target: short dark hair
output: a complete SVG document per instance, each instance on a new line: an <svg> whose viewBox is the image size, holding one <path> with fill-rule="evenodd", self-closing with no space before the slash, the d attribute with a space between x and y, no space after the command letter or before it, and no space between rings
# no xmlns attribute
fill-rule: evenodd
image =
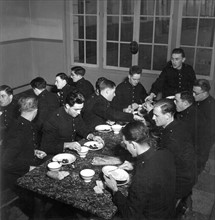
<svg viewBox="0 0 215 220"><path fill-rule="evenodd" d="M68 93L66 97L65 104L67 104L72 107L73 106L75 105L73 104L80 104L84 103L85 100L83 95L77 90L73 90L73 91Z"/></svg>
<svg viewBox="0 0 215 220"><path fill-rule="evenodd" d="M176 111L176 106L174 102L174 99L170 99L164 98L166 99L162 99L155 103L154 106L155 107L160 107L162 112L162 114L171 113L169 114L174 115Z"/></svg>
<svg viewBox="0 0 215 220"><path fill-rule="evenodd" d="M189 104L193 104L195 100L193 94L193 92L189 91L181 91L183 92L179 92L181 100L183 101L187 101Z"/></svg>
<svg viewBox="0 0 215 220"><path fill-rule="evenodd" d="M133 65L135 66L131 66L129 70L129 75L133 76L135 74L141 74L142 73L142 69L137 65Z"/></svg>
<svg viewBox="0 0 215 220"><path fill-rule="evenodd" d="M185 57L185 53L183 49L181 48L175 48L172 50L172 54L181 54L183 58Z"/></svg>
<svg viewBox="0 0 215 220"><path fill-rule="evenodd" d="M74 66L76 67L72 67L71 70L72 72L73 70L75 74L78 75L84 76L86 71L83 67L79 66Z"/></svg>
<svg viewBox="0 0 215 220"><path fill-rule="evenodd" d="M20 111L23 112L30 112L38 108L38 101L36 97L31 97L32 96L28 97L21 97L18 101L19 106L20 104Z"/></svg>
<svg viewBox="0 0 215 220"><path fill-rule="evenodd" d="M68 77L65 73L61 72L61 73L56 74L56 77L60 77L63 81L64 80L68 81Z"/></svg>
<svg viewBox="0 0 215 220"><path fill-rule="evenodd" d="M122 130L122 133L126 140L129 141L134 141L138 143L139 144L147 143L150 147L154 147L155 148L157 147L157 143L155 139L150 134L149 128L143 123L139 121L129 122Z"/></svg>
<svg viewBox="0 0 215 220"><path fill-rule="evenodd" d="M108 79L104 77L99 77L101 78L98 78L95 84L95 88L97 92L98 91L100 94L102 83L106 80Z"/></svg>
<svg viewBox="0 0 215 220"><path fill-rule="evenodd" d="M116 84L112 81L108 79L104 79L100 84L100 91L101 91L107 88L114 89L116 86Z"/></svg>
<svg viewBox="0 0 215 220"><path fill-rule="evenodd" d="M40 77L37 77L31 81L30 84L33 89L37 88L38 89L40 90L45 89L47 84L44 78Z"/></svg>
<svg viewBox="0 0 215 220"><path fill-rule="evenodd" d="M209 92L211 88L210 85L209 81L205 79L197 79L194 83L193 87L194 86L201 87L201 89L205 92Z"/></svg>
<svg viewBox="0 0 215 220"><path fill-rule="evenodd" d="M0 87L0 91L4 91L8 94L6 95L13 95L13 90L10 86L6 85L1 85Z"/></svg>

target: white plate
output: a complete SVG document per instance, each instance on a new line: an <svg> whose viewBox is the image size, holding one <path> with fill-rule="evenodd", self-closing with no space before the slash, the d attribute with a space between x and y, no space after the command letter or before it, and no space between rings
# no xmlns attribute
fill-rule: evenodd
<svg viewBox="0 0 215 220"><path fill-rule="evenodd" d="M52 161L56 161L62 163L62 165L65 165L73 163L76 159L76 158L73 154L67 153L63 153L55 155L52 159ZM62 161L64 160L68 160L68 162L64 163Z"/></svg>
<svg viewBox="0 0 215 220"><path fill-rule="evenodd" d="M102 172L107 176L112 175L112 176L116 181L120 181L116 184L119 186L127 184L129 181L129 175L125 170L118 168L115 166L105 166L102 168Z"/></svg>
<svg viewBox="0 0 215 220"><path fill-rule="evenodd" d="M90 150L94 151L102 149L104 146L103 144L96 141L89 141L83 144L85 145L83 146L87 146L89 149Z"/></svg>
<svg viewBox="0 0 215 220"><path fill-rule="evenodd" d="M110 125L103 124L105 125L99 125L95 127L95 130L101 132L110 132L112 130Z"/></svg>

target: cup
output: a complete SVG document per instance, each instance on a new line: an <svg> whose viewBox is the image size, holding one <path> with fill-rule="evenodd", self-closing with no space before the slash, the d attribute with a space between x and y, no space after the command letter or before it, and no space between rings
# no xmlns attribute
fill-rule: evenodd
<svg viewBox="0 0 215 220"><path fill-rule="evenodd" d="M114 132L114 134L119 134L119 133L122 128L122 126L118 124L114 124L116 125L112 125L112 129Z"/></svg>
<svg viewBox="0 0 215 220"><path fill-rule="evenodd" d="M81 150L79 151L78 152L78 153L81 158L85 158L89 150L89 148L85 146L81 146Z"/></svg>

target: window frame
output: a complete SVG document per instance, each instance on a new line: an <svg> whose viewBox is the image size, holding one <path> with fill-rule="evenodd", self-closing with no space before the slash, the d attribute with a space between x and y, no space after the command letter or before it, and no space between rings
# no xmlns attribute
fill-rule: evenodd
<svg viewBox="0 0 215 220"><path fill-rule="evenodd" d="M78 14L73 14L73 1L64 0L65 2L65 41L65 45L64 45L67 56L67 62L72 66L76 65L80 65L94 69L104 70L105 72L109 70L112 72L127 72L129 68L125 67L118 67L106 65L106 51L107 41L106 39L107 31L106 27L107 23L107 0L101 1L97 0L97 61L96 59L97 64L82 63L74 61L74 54L73 23L73 16ZM173 1L171 5L170 11L169 32L167 48L167 63L171 57L171 53L172 49L180 46L189 47L188 45L180 45L181 36L182 28L182 22L183 2L184 0L180 1ZM140 10L136 14L135 8L140 8L141 1L137 0L133 0L134 2L133 29L137 31L133 31L133 40L139 42ZM215 34L214 37L212 50L212 53L210 71L210 76L202 75L197 75L197 78L204 78L210 80L214 80L215 62ZM153 70L143 69L142 73L149 75L155 76L160 74L162 70ZM134 54L132 57L132 65L137 65L138 61L138 54ZM161 17L163 15L158 15L154 14L152 18ZM204 47L200 47L195 45L196 48L208 48ZM153 42L153 45L160 45ZM153 27L153 34L154 32L155 24ZM205 18L202 15L201 18ZM189 46L193 48L195 46ZM196 57L192 58L196 60ZM143 43L145 45L148 43ZM166 15L163 17L167 17ZM152 45L152 43L148 44ZM117 53L120 54L120 52ZM150 64L153 65L153 63Z"/></svg>
<svg viewBox="0 0 215 220"><path fill-rule="evenodd" d="M70 42L71 60L70 62L72 66L82 65L86 67L97 68L99 67L99 53L100 55L99 46L99 35L100 23L100 19L99 19L101 12L100 14L99 0L95 0L93 1L97 1L97 11L96 15L94 14L86 14L86 9L85 11L86 5L86 1L88 0L82 0L85 2L84 5L84 10L83 14L77 14L79 13L74 14L73 11L74 2L72 1L70 1L68 2L69 6L69 23L70 29L69 36L71 40ZM71 51L74 51L74 42L79 39L74 39L73 30L74 32L73 21L74 21L73 17L76 16L80 16L78 15L83 15L84 19L84 38L82 39L84 43L84 61L83 63L79 62L75 62L75 57L73 52ZM96 22L97 20L97 27L96 40L86 39L86 16L95 16L97 17ZM89 41L96 42L96 48L97 46L96 55L97 53L96 60L96 64L94 64L86 63L86 42ZM66 2L67 4L67 1Z"/></svg>
<svg viewBox="0 0 215 220"><path fill-rule="evenodd" d="M213 41L213 45L212 47L208 47L198 46L197 43L198 36L199 30L199 21L201 18L208 19L214 18L215 20L215 17L208 17L200 16L200 10L199 8L198 15L199 16L184 16L183 13L183 7L185 0L180 0L179 3L178 12L179 14L178 19L179 17L177 24L176 47L180 47L193 48L194 50L194 55L193 60L194 58L193 64L193 68L195 68L196 60L197 58L196 53L197 49L212 49L211 63L210 68L210 73L208 76L199 74L196 73L197 79L198 78L203 78L208 80L212 80L214 76L215 66L215 33L214 36ZM179 42L181 42L182 22L183 18L193 18L197 19L197 30L195 42L195 45L189 46L191 45L183 45ZM199 4L199 7L201 7L201 4ZM195 69L193 70L196 72ZM201 1L203 0L199 0Z"/></svg>

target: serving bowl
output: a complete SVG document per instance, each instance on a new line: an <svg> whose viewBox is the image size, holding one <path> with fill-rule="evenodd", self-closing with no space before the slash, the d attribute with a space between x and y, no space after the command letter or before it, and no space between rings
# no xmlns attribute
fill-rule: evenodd
<svg viewBox="0 0 215 220"><path fill-rule="evenodd" d="M79 154L81 158L85 158L89 150L90 149L86 146L81 146L81 150L77 152L79 153L77 154Z"/></svg>
<svg viewBox="0 0 215 220"><path fill-rule="evenodd" d="M83 169L85 170L81 170L80 174L82 178L83 178L85 182L90 182L94 175L95 175L95 171L91 169Z"/></svg>
<svg viewBox="0 0 215 220"><path fill-rule="evenodd" d="M47 165L49 170L52 171L59 171L62 165L61 163L55 162L51 162Z"/></svg>
<svg viewBox="0 0 215 220"><path fill-rule="evenodd" d="M113 131L114 131L115 134L119 134L120 130L122 129L122 125L118 124L113 125L111 126Z"/></svg>

